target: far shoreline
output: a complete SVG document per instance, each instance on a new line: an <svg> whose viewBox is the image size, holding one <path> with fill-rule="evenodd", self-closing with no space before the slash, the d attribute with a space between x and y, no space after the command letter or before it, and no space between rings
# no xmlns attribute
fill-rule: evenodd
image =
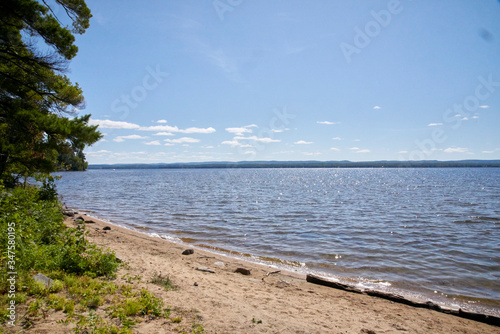
<svg viewBox="0 0 500 334"><path fill-rule="evenodd" d="M345 160L343 161L245 161L231 162L227 161L221 162L193 162L171 163L155 163L151 164L139 163L109 164L90 164L87 170L106 169L206 169L229 168L496 168L500 167L500 160L461 160L443 161L433 160L411 161L384 161L349 161Z"/></svg>

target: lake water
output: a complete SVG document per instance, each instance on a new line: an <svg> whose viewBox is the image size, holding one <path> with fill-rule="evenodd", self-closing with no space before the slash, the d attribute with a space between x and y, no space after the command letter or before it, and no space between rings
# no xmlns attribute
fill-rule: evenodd
<svg viewBox="0 0 500 334"><path fill-rule="evenodd" d="M277 266L299 271L320 273L363 286L389 290L458 307L500 315L500 169L496 168L374 169L172 169L90 170L86 172L63 173L57 188L67 206L90 211L92 215L151 234L225 252L255 261L268 261Z"/></svg>

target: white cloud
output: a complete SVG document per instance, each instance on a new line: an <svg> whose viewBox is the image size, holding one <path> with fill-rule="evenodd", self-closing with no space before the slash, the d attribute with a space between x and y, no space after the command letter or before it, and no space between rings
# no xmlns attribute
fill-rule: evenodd
<svg viewBox="0 0 500 334"><path fill-rule="evenodd" d="M202 148L208 149L212 149L215 147L210 145L208 146L202 146Z"/></svg>
<svg viewBox="0 0 500 334"><path fill-rule="evenodd" d="M203 128L191 127L183 130L179 130L179 132L184 133L190 134L193 133L209 134L210 133L216 132L216 130L215 129L211 127L207 128Z"/></svg>
<svg viewBox="0 0 500 334"><path fill-rule="evenodd" d="M268 143L277 142L281 142L281 140L274 139L266 137L261 137L253 136L247 137L237 136L232 139L237 140L252 140L257 142Z"/></svg>
<svg viewBox="0 0 500 334"><path fill-rule="evenodd" d="M381 107L376 105L376 106L373 107L374 110L378 110L382 108Z"/></svg>
<svg viewBox="0 0 500 334"><path fill-rule="evenodd" d="M164 146L174 146L174 144L170 143L165 143Z"/></svg>
<svg viewBox="0 0 500 334"><path fill-rule="evenodd" d="M229 145L232 147L250 148L252 148L255 146L248 144L243 144L238 141L236 137L232 139L234 140L228 141L224 141L220 144Z"/></svg>
<svg viewBox="0 0 500 334"><path fill-rule="evenodd" d="M475 119L478 119L480 117L476 115L471 118Z"/></svg>
<svg viewBox="0 0 500 334"><path fill-rule="evenodd" d="M144 131L150 131L169 132L180 132L180 130L177 126L163 125L154 125L156 126L140 127L139 130Z"/></svg>
<svg viewBox="0 0 500 334"><path fill-rule="evenodd" d="M230 133L240 136L243 136L245 132L246 133L250 133L254 132L250 129L246 127L235 127L231 128L226 128L225 130Z"/></svg>
<svg viewBox="0 0 500 334"><path fill-rule="evenodd" d="M157 123L167 123L167 120L161 119L163 120L158 120Z"/></svg>
<svg viewBox="0 0 500 334"><path fill-rule="evenodd" d="M89 125L97 125L102 128L123 129L137 129L143 131L158 131L168 133L176 132L185 133L201 133L205 134L217 132L213 127L204 128L192 127L185 129L180 129L176 126L163 125L159 125L144 127L140 126L136 124L127 122L95 119L89 119ZM159 123L164 123L165 120L160 120Z"/></svg>
<svg viewBox="0 0 500 334"><path fill-rule="evenodd" d="M160 136L174 136L174 134L170 132L159 132L153 135Z"/></svg>
<svg viewBox="0 0 500 334"><path fill-rule="evenodd" d="M490 106L488 105L481 105L480 108L485 109L490 108Z"/></svg>
<svg viewBox="0 0 500 334"><path fill-rule="evenodd" d="M468 117L464 117L460 120L464 120L465 121L470 119Z"/></svg>
<svg viewBox="0 0 500 334"><path fill-rule="evenodd" d="M175 144L192 143L197 143L201 140L195 138L187 137L181 137L183 138L171 139L165 139L165 142Z"/></svg>
<svg viewBox="0 0 500 334"><path fill-rule="evenodd" d="M432 123L428 124L428 126L440 126L444 124L442 123Z"/></svg>
<svg viewBox="0 0 500 334"><path fill-rule="evenodd" d="M340 124L340 122L323 121L318 121L315 123L320 124L327 125L331 125Z"/></svg>
<svg viewBox="0 0 500 334"><path fill-rule="evenodd" d="M448 153L469 153L469 152L468 148L456 147L451 147L443 150L445 151L443 152Z"/></svg>
<svg viewBox="0 0 500 334"><path fill-rule="evenodd" d="M296 142L293 144L304 145L313 144L313 142L309 142L302 140L300 140Z"/></svg>
<svg viewBox="0 0 500 334"><path fill-rule="evenodd" d="M401 151L399 151L398 154L408 154L409 152L410 151L403 150Z"/></svg>
<svg viewBox="0 0 500 334"><path fill-rule="evenodd" d="M247 151L245 152L244 153L244 154L249 155L254 155L257 153L254 151Z"/></svg>
<svg viewBox="0 0 500 334"><path fill-rule="evenodd" d="M230 145L232 147L237 147L241 145L241 143L240 143L236 140L232 140L230 141L224 141L220 144L226 145Z"/></svg>
<svg viewBox="0 0 500 334"><path fill-rule="evenodd" d="M250 128L259 127L255 124L251 124L241 127L231 127L224 129L228 132L233 134L237 136L244 136L245 133L251 133L254 131Z"/></svg>
<svg viewBox="0 0 500 334"><path fill-rule="evenodd" d="M162 125L156 125L158 126L139 127L139 130L146 131L150 131L171 132L169 133L175 132L192 134L193 133L207 134L212 133L217 131L215 129L211 127L207 128L202 128L192 127L185 129L180 129L176 126Z"/></svg>
<svg viewBox="0 0 500 334"><path fill-rule="evenodd" d="M204 53L213 64L224 71L232 81L240 82L241 80L237 62L232 58L228 56L221 48L216 50L209 47L204 49Z"/></svg>
<svg viewBox="0 0 500 334"><path fill-rule="evenodd" d="M122 142L126 139L144 139L148 137L145 137L137 135L128 135L126 136L118 136L112 141L118 142Z"/></svg>
<svg viewBox="0 0 500 334"><path fill-rule="evenodd" d="M272 129L270 130L274 133L280 133L284 132L284 130L278 129Z"/></svg>
<svg viewBox="0 0 500 334"><path fill-rule="evenodd" d="M368 153L371 151L367 149L362 149L357 147L353 147L349 149L356 152L354 153Z"/></svg>
<svg viewBox="0 0 500 334"><path fill-rule="evenodd" d="M339 150L340 152L340 149L335 147L331 147L330 150L338 152Z"/></svg>
<svg viewBox="0 0 500 334"><path fill-rule="evenodd" d="M149 145L160 145L162 144L158 141L150 141L152 142L147 142L144 144Z"/></svg>
<svg viewBox="0 0 500 334"><path fill-rule="evenodd" d="M319 152L302 152L303 155L312 156L317 156L322 154Z"/></svg>
<svg viewBox="0 0 500 334"><path fill-rule="evenodd" d="M490 154L500 151L500 148L495 148L495 149L487 151L483 151L480 153Z"/></svg>
<svg viewBox="0 0 500 334"><path fill-rule="evenodd" d="M332 140L342 140L342 138L340 137L336 137L332 138Z"/></svg>
<svg viewBox="0 0 500 334"><path fill-rule="evenodd" d="M251 136L253 137L248 139L250 139L258 142L265 143L281 142L281 140L274 139L266 137L262 137L262 138L254 136Z"/></svg>
<svg viewBox="0 0 500 334"><path fill-rule="evenodd" d="M139 129L140 127L139 125L131 123L120 121L103 120L97 119L89 119L88 125L97 125L101 128L122 129Z"/></svg>

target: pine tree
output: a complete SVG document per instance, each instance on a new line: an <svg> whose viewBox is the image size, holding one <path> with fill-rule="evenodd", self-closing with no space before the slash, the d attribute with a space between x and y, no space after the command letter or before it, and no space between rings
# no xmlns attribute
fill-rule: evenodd
<svg viewBox="0 0 500 334"><path fill-rule="evenodd" d="M0 0L0 179L10 185L22 176L46 175L60 168L60 163L65 160L59 156L76 157L80 168L86 166L83 151L86 145L91 145L101 138L96 126L88 126L89 115L77 116L77 111L84 108L84 99L81 88L66 76L69 62L77 54L78 48L74 44L75 38L73 34L83 34L89 26L90 11L83 0L55 0L56 6L61 6L65 13L65 19L72 22L72 28L65 27L45 0Z"/></svg>

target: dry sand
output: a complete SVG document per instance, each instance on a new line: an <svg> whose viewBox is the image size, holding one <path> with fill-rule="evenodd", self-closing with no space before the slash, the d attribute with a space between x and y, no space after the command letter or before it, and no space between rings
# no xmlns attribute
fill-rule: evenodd
<svg viewBox="0 0 500 334"><path fill-rule="evenodd" d="M309 283L301 275L285 272L268 274L276 269L196 249L192 255L181 255L188 246L169 242L91 218L95 223L86 224L89 240L97 244L115 251L118 257L130 265L120 270L118 280L126 274L130 277L137 275L143 278L138 285L149 289L175 310L183 310L185 318L190 316L186 313L196 314L206 333L500 333L500 328L482 323L427 309L416 308L375 297L338 290ZM140 323L133 330L137 333L178 333L182 323L175 327L163 319ZM159 273L169 276L179 290L166 291L158 286L148 282L153 275ZM35 332L43 333L46 326L54 332L64 333L63 327L53 327L48 318L45 324L36 325ZM247 276L233 272L239 267L251 269L251 275ZM195 269L202 266L212 269L215 273L202 272ZM111 230L103 231L103 226L110 226Z"/></svg>

